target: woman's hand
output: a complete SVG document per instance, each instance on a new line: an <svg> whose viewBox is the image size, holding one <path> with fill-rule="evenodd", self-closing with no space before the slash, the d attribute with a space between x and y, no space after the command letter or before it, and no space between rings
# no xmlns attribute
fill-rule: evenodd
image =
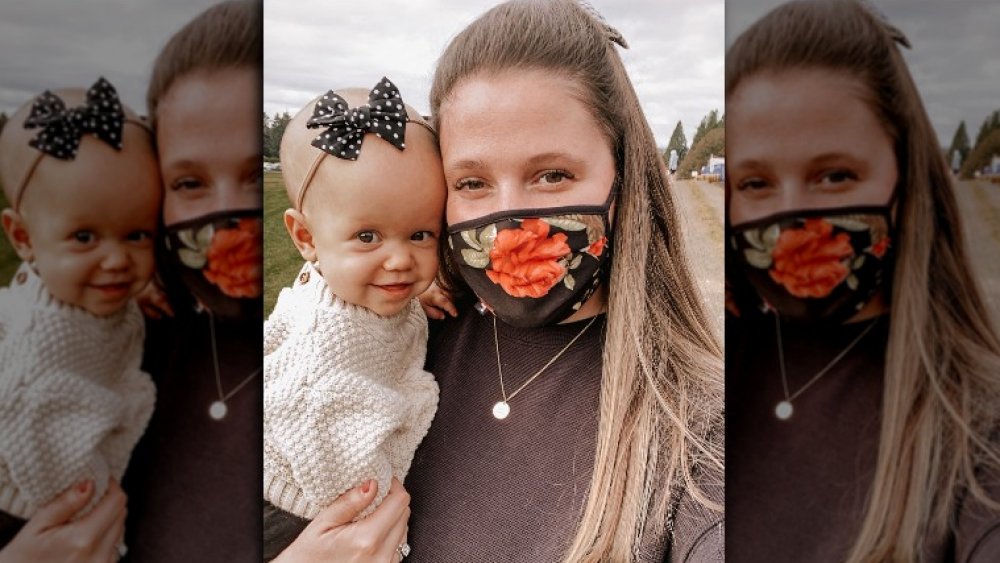
<svg viewBox="0 0 1000 563"><path fill-rule="evenodd" d="M93 510L77 520L72 520L73 516L87 505L94 493L94 487L92 481L85 481L69 489L41 508L25 525L9 544L0 551L0 563L32 562L37 563L107 563L119 560L118 546L123 535L126 512L126 496L115 480L110 480L106 493Z"/></svg>
<svg viewBox="0 0 1000 563"><path fill-rule="evenodd" d="M343 494L329 506L320 512L291 545L275 559L273 563L303 563L336 561L346 563L397 563L401 558L397 550L398 546L404 542L410 513L409 505L410 497L398 480L393 479L388 493L375 511L360 521L352 522L375 498L378 486L376 481L372 480Z"/></svg>
<svg viewBox="0 0 1000 563"><path fill-rule="evenodd" d="M453 317L457 317L458 313L456 308L449 294L439 287L436 283L432 283L425 291L417 297L426 314L430 318L441 320L445 318L445 312L449 313Z"/></svg>
<svg viewBox="0 0 1000 563"><path fill-rule="evenodd" d="M146 286L145 288L136 295L136 301L145 316L152 319L159 319L165 316L175 316L167 298L166 294L160 286L155 276Z"/></svg>

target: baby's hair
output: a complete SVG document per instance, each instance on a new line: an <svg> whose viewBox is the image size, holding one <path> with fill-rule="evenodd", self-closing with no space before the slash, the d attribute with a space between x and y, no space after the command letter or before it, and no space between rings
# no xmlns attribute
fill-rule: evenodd
<svg viewBox="0 0 1000 563"><path fill-rule="evenodd" d="M230 0L218 4L206 10L179 30L167 43L155 61L147 94L147 106L154 129L157 122L157 110L160 101L178 79L197 71L209 71L245 67L260 69L262 62L263 39L261 32L263 22L261 2L252 0Z"/></svg>
<svg viewBox="0 0 1000 563"><path fill-rule="evenodd" d="M287 125L281 141L280 153L286 193L294 209L302 211L307 190L317 170L327 156L327 152L311 145L312 140L322 133L320 129L307 129L306 123L312 115L316 104L324 96L320 94L299 111ZM347 88L333 92L346 100L352 108L368 102L369 90L361 88ZM405 103L406 115L406 123L413 123L420 126L432 135L435 150L437 150L437 133L429 123L411 106ZM309 166L301 173L304 155L310 155ZM369 140L365 142L381 142L383 141ZM366 132L365 137L370 137Z"/></svg>

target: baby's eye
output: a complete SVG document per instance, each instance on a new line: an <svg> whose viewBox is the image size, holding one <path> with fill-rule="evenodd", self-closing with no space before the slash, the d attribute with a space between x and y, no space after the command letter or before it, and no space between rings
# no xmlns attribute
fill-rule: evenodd
<svg viewBox="0 0 1000 563"><path fill-rule="evenodd" d="M146 242L152 239L152 233L148 231L135 231L127 234L127 240L131 242Z"/></svg>
<svg viewBox="0 0 1000 563"><path fill-rule="evenodd" d="M382 241L382 240L378 233L374 231L362 231L356 235L356 238L363 243L368 244L376 243Z"/></svg>
<svg viewBox="0 0 1000 563"><path fill-rule="evenodd" d="M72 233L71 238L76 242L82 244L89 244L96 241L96 235L92 231L84 230L80 230Z"/></svg>
<svg viewBox="0 0 1000 563"><path fill-rule="evenodd" d="M192 177L182 177L172 182L170 188L174 191L195 190L204 187L204 183L199 179Z"/></svg>
<svg viewBox="0 0 1000 563"><path fill-rule="evenodd" d="M486 186L483 180L476 178L464 178L457 182L454 189L459 191L463 190L474 191L482 189Z"/></svg>
<svg viewBox="0 0 1000 563"><path fill-rule="evenodd" d="M436 237L432 231L428 231L420 231L415 233L411 236L411 240L416 241L422 241L431 240Z"/></svg>
<svg viewBox="0 0 1000 563"><path fill-rule="evenodd" d="M562 170L549 170L540 175L539 181L544 184L557 184L567 179L571 179L574 177L569 173Z"/></svg>

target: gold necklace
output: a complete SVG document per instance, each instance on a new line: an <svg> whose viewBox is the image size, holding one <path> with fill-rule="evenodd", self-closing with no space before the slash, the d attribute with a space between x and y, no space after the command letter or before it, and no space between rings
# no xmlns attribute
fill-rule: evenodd
<svg viewBox="0 0 1000 563"><path fill-rule="evenodd" d="M582 330L551 359L540 369L536 372L525 382L509 395L506 394L503 379L496 324L496 316L493 316L493 324L494 338L496 351L498 371L503 399L495 404L492 409L493 416L498 419L503 420L509 415L510 411L509 401L524 389L529 384L539 376L562 355L566 352L573 343L580 338L595 321L597 316L593 317Z"/></svg>

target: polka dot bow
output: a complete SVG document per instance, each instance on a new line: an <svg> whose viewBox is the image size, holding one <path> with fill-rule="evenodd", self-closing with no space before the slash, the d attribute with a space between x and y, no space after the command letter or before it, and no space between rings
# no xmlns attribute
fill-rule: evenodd
<svg viewBox="0 0 1000 563"><path fill-rule="evenodd" d="M39 127L43 128L35 138L29 141L29 145L47 154L63 160L75 159L82 136L89 133L94 135L117 150L122 148L122 130L124 115L116 90L105 78L101 77L88 89L85 105L74 108L67 109L62 99L47 90L35 99L31 112L23 125L27 129Z"/></svg>
<svg viewBox="0 0 1000 563"><path fill-rule="evenodd" d="M370 132L387 141L401 151L405 148L405 127L408 117L397 87L387 78L383 77L373 88L369 94L368 103L356 108L349 108L347 102L332 90L327 92L316 104L313 115L306 124L307 128L327 128L312 141L312 145L334 156L348 160L356 160L360 151L364 135Z"/></svg>

